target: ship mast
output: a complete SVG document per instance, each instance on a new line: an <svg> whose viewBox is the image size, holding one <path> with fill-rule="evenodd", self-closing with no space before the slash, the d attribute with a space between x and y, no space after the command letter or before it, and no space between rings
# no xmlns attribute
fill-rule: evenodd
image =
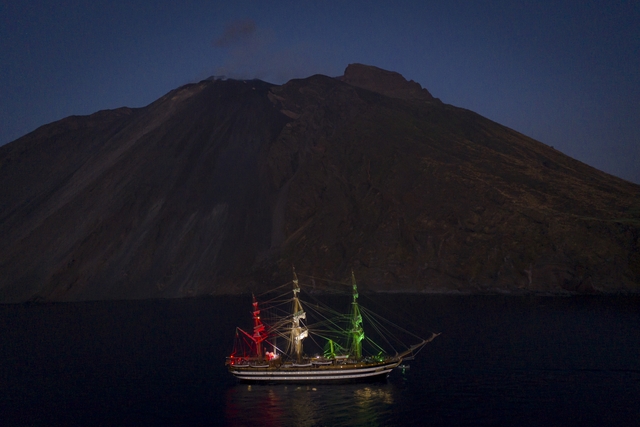
<svg viewBox="0 0 640 427"><path fill-rule="evenodd" d="M306 313L304 312L299 300L298 295L300 291L298 279L294 267L293 269L293 295L294 293L293 302L293 316L291 332L291 336L292 354L298 362L301 362L302 356L302 340L308 336L308 330L300 326L300 319L306 319Z"/></svg>
<svg viewBox="0 0 640 427"><path fill-rule="evenodd" d="M352 273L352 277L353 297L351 315L350 343L350 355L359 361L362 357L362 345L361 343L364 338L364 331L362 327L362 317L359 309L358 300L357 302L358 296L357 286L353 270Z"/></svg>
<svg viewBox="0 0 640 427"><path fill-rule="evenodd" d="M254 322L253 335L253 340L256 346L256 356L261 359L263 355L262 347L262 343L267 337L265 331L265 327L262 323L260 317L260 311L258 308L258 303L254 295L253 298L253 318Z"/></svg>

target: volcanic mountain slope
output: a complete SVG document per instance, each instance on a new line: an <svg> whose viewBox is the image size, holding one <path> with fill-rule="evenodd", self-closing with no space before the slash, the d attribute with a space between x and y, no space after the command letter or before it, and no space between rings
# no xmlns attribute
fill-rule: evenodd
<svg viewBox="0 0 640 427"><path fill-rule="evenodd" d="M418 84L376 67L352 64L339 79L318 75L276 86L259 81L208 80L176 89L145 108L104 111L85 117L72 117L52 123L0 148L0 301L146 298L257 291L289 281L291 265L307 276L344 280L353 268L362 288L374 290L468 292L638 292L640 288L640 187L589 167L545 145L471 112L441 103Z"/></svg>

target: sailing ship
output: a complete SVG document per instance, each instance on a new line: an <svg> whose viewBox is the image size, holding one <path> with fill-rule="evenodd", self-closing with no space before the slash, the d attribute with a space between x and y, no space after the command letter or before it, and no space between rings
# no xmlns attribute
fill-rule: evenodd
<svg viewBox="0 0 640 427"><path fill-rule="evenodd" d="M410 360L429 342L439 335L434 333L427 339L421 339L415 344L390 354L366 335L363 324L363 315L370 320L377 333L390 330L382 324L384 319L360 305L358 301L359 296L355 277L352 271L352 297L350 313L342 316L331 309L317 302L315 306L301 302L300 296L301 290L297 274L293 268L293 297L285 300L274 298L270 301L270 317L263 322L260 304L253 296L253 334L236 327L236 339L233 352L226 361L229 372L242 382L265 383L325 383L385 380L393 369ZM321 354L310 356L305 353L302 342L309 337L319 349L318 341L324 341ZM307 323L307 310L312 307L321 320L316 324ZM279 311L285 303L290 304L291 310L283 316ZM386 336L383 340L390 344L390 340Z"/></svg>

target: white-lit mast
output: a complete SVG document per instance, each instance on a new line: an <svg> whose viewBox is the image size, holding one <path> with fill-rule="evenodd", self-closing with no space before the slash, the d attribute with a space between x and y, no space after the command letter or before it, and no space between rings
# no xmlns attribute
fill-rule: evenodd
<svg viewBox="0 0 640 427"><path fill-rule="evenodd" d="M294 267L293 269L293 295L294 293L293 302L293 317L291 333L291 343L293 351L293 355L299 363L302 358L302 340L308 336L308 330L300 325L300 319L306 319L306 314L303 309L298 298L298 294L300 291L298 279Z"/></svg>

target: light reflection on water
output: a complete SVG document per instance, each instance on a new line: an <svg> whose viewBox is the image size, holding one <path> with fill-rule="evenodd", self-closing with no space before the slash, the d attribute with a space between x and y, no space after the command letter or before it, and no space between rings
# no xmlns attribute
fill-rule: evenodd
<svg viewBox="0 0 640 427"><path fill-rule="evenodd" d="M226 408L225 416L227 425L236 426L254 425L267 426L321 426L360 425L377 426L388 425L394 403L400 390L391 383L380 383L378 384L330 385L255 385L239 384L228 389L225 396Z"/></svg>

